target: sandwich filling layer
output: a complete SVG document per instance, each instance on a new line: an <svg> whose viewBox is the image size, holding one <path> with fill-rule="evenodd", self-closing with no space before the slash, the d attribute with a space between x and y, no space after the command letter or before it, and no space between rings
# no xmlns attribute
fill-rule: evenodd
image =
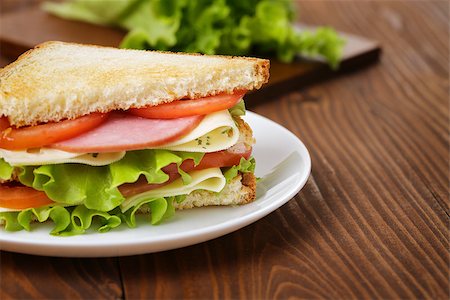
<svg viewBox="0 0 450 300"><path fill-rule="evenodd" d="M39 200L35 206L30 201L22 203L16 199L3 199L0 194L0 222L5 223L6 230L30 229L30 221L35 220L42 222L51 218L56 225L51 234L66 235L80 234L90 227L94 218L101 221L100 231L105 231L115 227L124 222L130 226L135 226L135 213L150 210L152 224L156 224L171 216L175 208L186 208L205 205L238 204L254 200L254 186L244 194L249 196L239 203L239 189L244 191L254 179L244 181L244 174L254 174L254 160L250 157L253 140L250 128L238 117L244 112L243 101L229 110L213 112L204 116L194 128L173 140L158 145L133 148L133 138L126 137L127 128L120 129L116 126L111 132L116 142L117 151L104 151L103 137L108 133L98 131L108 125L107 121L98 127L74 138L38 148L19 150L0 149L0 189L9 192L27 187L35 193L31 198ZM68 145L77 151L67 151ZM92 142L86 147L86 140ZM234 200L229 197L234 194ZM125 135L125 139L119 138Z"/></svg>
<svg viewBox="0 0 450 300"><path fill-rule="evenodd" d="M203 153L214 152L228 149L237 143L239 136L239 130L229 112L225 110L206 115L198 126L181 138L175 141L151 148L165 149L176 151L196 152ZM29 150L12 150L0 149L0 156L8 163L13 166L30 165L39 165L65 163L81 163L94 166L108 165L123 158L126 151L108 152L98 152L94 153L84 152L79 153L46 147ZM87 147L95 147L95 143L105 143L100 140L107 135L107 142L114 142L125 147L129 145L120 140L120 136L129 135L130 128L125 127L116 126L112 131L101 134L96 132L98 129L89 132L81 137L76 138L57 144L60 145L71 145L81 151ZM94 140L86 147L87 140Z"/></svg>

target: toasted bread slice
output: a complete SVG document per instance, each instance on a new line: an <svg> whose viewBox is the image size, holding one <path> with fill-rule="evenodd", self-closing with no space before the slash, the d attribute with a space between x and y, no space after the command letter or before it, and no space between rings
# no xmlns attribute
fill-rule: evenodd
<svg viewBox="0 0 450 300"><path fill-rule="evenodd" d="M239 57L214 56L120 49L59 42L46 42L20 56L18 60L0 70L0 116L7 116L11 124L17 127L74 118L94 112L102 112L161 104L184 98L195 98L243 89L250 90L259 88L268 81L269 60Z"/></svg>

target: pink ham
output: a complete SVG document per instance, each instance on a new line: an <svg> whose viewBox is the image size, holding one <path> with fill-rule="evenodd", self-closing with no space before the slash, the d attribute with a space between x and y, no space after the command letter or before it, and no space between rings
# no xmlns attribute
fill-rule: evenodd
<svg viewBox="0 0 450 300"><path fill-rule="evenodd" d="M187 134L195 128L202 120L204 116L195 116L173 119L148 119L131 115L126 113L114 112L109 116L108 120L96 128L74 138L50 145L50 147L70 152L79 153L113 152L135 150L158 146L171 142Z"/></svg>

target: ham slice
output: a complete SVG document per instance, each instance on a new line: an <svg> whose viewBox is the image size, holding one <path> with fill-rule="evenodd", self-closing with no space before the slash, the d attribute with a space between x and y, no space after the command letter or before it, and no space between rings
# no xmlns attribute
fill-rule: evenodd
<svg viewBox="0 0 450 300"><path fill-rule="evenodd" d="M194 129L202 120L204 116L193 116L174 119L148 119L120 112L114 112L109 117L107 121L94 129L71 139L63 141L50 145L51 148L77 153L86 153L109 152L125 151L136 150L159 146L166 144L182 137Z"/></svg>

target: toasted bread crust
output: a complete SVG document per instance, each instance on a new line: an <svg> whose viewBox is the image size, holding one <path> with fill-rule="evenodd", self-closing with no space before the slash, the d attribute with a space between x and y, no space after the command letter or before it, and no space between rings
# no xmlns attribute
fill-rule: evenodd
<svg viewBox="0 0 450 300"><path fill-rule="evenodd" d="M253 132L249 125L242 119L239 117L235 117L234 119L237 124L237 126L239 129L239 134L240 132L239 138L236 144L227 150L230 152L235 153L242 153L252 149L253 144L255 144L255 140L253 136Z"/></svg>
<svg viewBox="0 0 450 300"><path fill-rule="evenodd" d="M246 204L252 202L256 199L256 178L254 174L255 173L243 173L242 176L242 183L243 189L245 188L247 196L244 198L240 204Z"/></svg>
<svg viewBox="0 0 450 300"><path fill-rule="evenodd" d="M75 118L94 112L106 112L114 110L126 110L132 107L140 107L165 103L186 97L193 99L210 95L244 89L248 90L257 89L269 80L269 60L253 58L219 56L151 51L118 49L114 48L58 42L46 42L25 53L13 63L0 70L0 116L7 116L11 124L18 127Z"/></svg>
<svg viewBox="0 0 450 300"><path fill-rule="evenodd" d="M174 207L179 210L184 209L190 209L196 207L211 206L234 205L240 205L250 203L256 199L256 178L253 173L244 173L237 176L229 183L225 187L221 193L217 194L212 192L201 190L195 191L188 195L184 201L180 203L174 203Z"/></svg>

